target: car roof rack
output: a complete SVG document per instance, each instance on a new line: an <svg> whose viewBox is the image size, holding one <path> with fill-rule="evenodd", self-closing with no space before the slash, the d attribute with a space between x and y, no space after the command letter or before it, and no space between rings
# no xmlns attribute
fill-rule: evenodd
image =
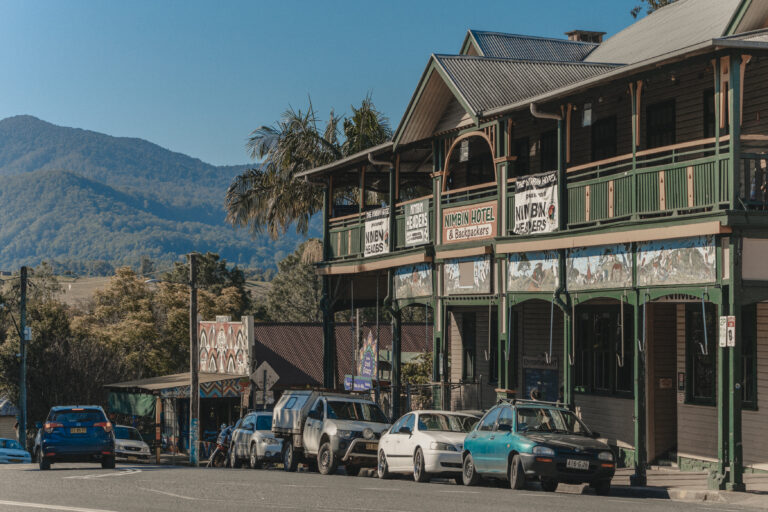
<svg viewBox="0 0 768 512"><path fill-rule="evenodd" d="M554 406L560 408L566 408L565 404L561 402L551 402L539 400L526 399L514 398L500 398L497 403L507 403L512 405L521 404L526 404L545 405Z"/></svg>

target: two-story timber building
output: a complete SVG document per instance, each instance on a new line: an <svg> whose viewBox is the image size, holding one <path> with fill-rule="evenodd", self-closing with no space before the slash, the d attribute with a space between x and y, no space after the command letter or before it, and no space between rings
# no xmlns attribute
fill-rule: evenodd
<svg viewBox="0 0 768 512"><path fill-rule="evenodd" d="M324 280L326 386L335 387L333 312L351 307L387 306L394 315L394 404L399 396L399 311L414 305L432 308L436 405L461 409L483 398L487 407L500 395L526 397L536 388L543 400L563 400L614 446L626 464L636 467L635 482L643 483L646 463L670 459L683 469L710 468L712 488L743 490L743 470L768 469L768 407L758 401L768 393L768 28L768 0L678 0L604 41L600 32L573 31L564 40L469 30L458 55L432 55L391 142L300 175L324 188L324 261L317 267Z"/></svg>

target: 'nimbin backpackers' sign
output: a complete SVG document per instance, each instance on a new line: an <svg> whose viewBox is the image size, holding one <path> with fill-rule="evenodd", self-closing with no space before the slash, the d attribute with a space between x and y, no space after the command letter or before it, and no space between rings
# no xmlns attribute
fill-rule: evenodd
<svg viewBox="0 0 768 512"><path fill-rule="evenodd" d="M445 209L442 214L443 224L443 244L476 240L495 237L497 230L496 201L474 205Z"/></svg>
<svg viewBox="0 0 768 512"><path fill-rule="evenodd" d="M515 221L514 226L514 233L523 235L552 232L558 229L558 198L557 171L517 178L515 195L514 212Z"/></svg>
<svg viewBox="0 0 768 512"><path fill-rule="evenodd" d="M366 216L364 238L364 257L372 256L389 253L389 207L366 212Z"/></svg>

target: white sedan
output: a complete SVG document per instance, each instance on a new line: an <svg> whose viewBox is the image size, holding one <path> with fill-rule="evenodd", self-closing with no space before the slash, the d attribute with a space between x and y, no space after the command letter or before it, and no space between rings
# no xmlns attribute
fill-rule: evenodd
<svg viewBox="0 0 768 512"><path fill-rule="evenodd" d="M118 425L114 427L115 441L115 455L117 459L125 460L130 462L137 461L149 462L151 455L149 444L145 443L137 429L129 426Z"/></svg>
<svg viewBox="0 0 768 512"><path fill-rule="evenodd" d="M386 478L393 473L412 473L416 482L428 482L432 476L440 474L453 477L457 482L461 482L462 461L461 460L464 438L479 419L475 416L458 412L438 411L415 411L402 416L380 439L377 470L379 478Z"/></svg>
<svg viewBox="0 0 768 512"><path fill-rule="evenodd" d="M25 450L18 441L11 439L0 439L0 464L11 463L31 463L31 454Z"/></svg>

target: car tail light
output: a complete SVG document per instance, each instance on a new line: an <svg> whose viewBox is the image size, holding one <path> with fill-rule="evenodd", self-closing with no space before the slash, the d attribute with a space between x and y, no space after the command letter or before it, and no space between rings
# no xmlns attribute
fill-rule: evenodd
<svg viewBox="0 0 768 512"><path fill-rule="evenodd" d="M112 426L111 422L99 422L94 424L94 427L102 427L106 433L112 432Z"/></svg>
<svg viewBox="0 0 768 512"><path fill-rule="evenodd" d="M54 428L63 428L63 424L55 422L46 422L44 425L44 431L49 434L52 433Z"/></svg>

